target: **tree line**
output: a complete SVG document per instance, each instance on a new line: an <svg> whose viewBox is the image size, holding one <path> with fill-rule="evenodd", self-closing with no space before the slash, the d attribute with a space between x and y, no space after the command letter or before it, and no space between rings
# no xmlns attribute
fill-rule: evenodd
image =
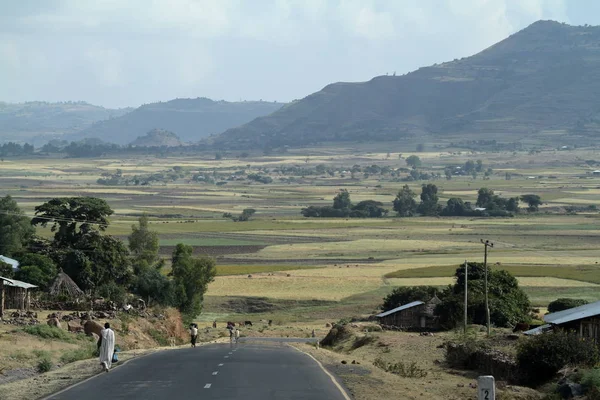
<svg viewBox="0 0 600 400"><path fill-rule="evenodd" d="M215 261L210 258L193 256L193 247L178 243L171 255L171 270L167 276L162 273L165 262L159 255L159 243L158 234L150 229L147 216L139 217L138 224L134 225L126 243L116 237L105 233L113 211L104 200L92 197L78 197L56 198L35 207L35 217L31 219L24 215L14 200L9 196L0 199L0 254L14 258L21 263L16 272L8 265L0 266L0 275L25 281L37 285L43 290L47 289L56 277L60 269L72 278L82 290L92 298L99 296L121 303L125 301L128 293L142 297L150 305L155 304L175 306L187 316L194 317L201 311L204 293L216 274ZM49 227L54 234L52 239L45 239L35 234L35 226Z"/></svg>
<svg viewBox="0 0 600 400"><path fill-rule="evenodd" d="M458 197L449 198L445 205L439 204L438 187L434 184L423 184L421 188L420 201L417 203L417 195L408 185L404 185L399 191L392 203L393 209L399 217L424 216L486 216L497 217L512 216L520 211L519 201L527 203L527 211L532 212L538 211L539 207L542 203L540 196L533 194L527 194L517 197L504 198L496 194L492 189L480 187L475 205ZM377 218L386 216L389 212L382 203L374 200L364 200L353 206L349 192L343 188L334 198L332 206L310 206L302 209L301 214L306 217L339 218Z"/></svg>

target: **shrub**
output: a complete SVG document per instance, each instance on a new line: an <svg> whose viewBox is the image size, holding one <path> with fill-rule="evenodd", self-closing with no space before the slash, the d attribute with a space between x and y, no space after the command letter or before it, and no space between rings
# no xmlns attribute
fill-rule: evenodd
<svg viewBox="0 0 600 400"><path fill-rule="evenodd" d="M31 335L35 335L45 339L54 339L63 341L68 342L73 342L74 340L72 336L68 332L64 331L59 328L53 327L46 325L36 325L32 326L27 326L23 328L23 331Z"/></svg>
<svg viewBox="0 0 600 400"><path fill-rule="evenodd" d="M520 342L517 348L517 363L521 374L523 378L524 383L533 385L542 383L551 378L561 369L568 365L592 366L600 360L598 350L593 341L590 341L579 338L576 334L563 331L555 331L555 332L538 335Z"/></svg>
<svg viewBox="0 0 600 400"><path fill-rule="evenodd" d="M560 298L548 304L548 312L552 313L572 308L588 304L588 301L582 299L564 298Z"/></svg>
<svg viewBox="0 0 600 400"><path fill-rule="evenodd" d="M375 337L366 335L361 337L357 337L352 344L351 349L352 350L354 350L364 346L371 343L375 341Z"/></svg>
<svg viewBox="0 0 600 400"><path fill-rule="evenodd" d="M406 378L422 378L427 376L428 372L418 366L415 362L409 363L398 362L394 364L390 363L387 363L380 358L376 358L373 364L377 367L387 372L393 373Z"/></svg>
<svg viewBox="0 0 600 400"><path fill-rule="evenodd" d="M96 345L90 344L85 347L76 349L69 350L61 355L60 360L61 363L66 364L85 359L94 358L96 354Z"/></svg>
<svg viewBox="0 0 600 400"><path fill-rule="evenodd" d="M43 373L50 371L52 368L52 363L50 359L48 358L42 358L38 363L37 368L38 372Z"/></svg>
<svg viewBox="0 0 600 400"><path fill-rule="evenodd" d="M161 331L152 329L153 330L149 330L148 334L161 346L168 346L169 342L167 336L162 332Z"/></svg>
<svg viewBox="0 0 600 400"><path fill-rule="evenodd" d="M597 368L589 370L583 372L580 382L583 386L586 394L589 400L600 400L600 369Z"/></svg>

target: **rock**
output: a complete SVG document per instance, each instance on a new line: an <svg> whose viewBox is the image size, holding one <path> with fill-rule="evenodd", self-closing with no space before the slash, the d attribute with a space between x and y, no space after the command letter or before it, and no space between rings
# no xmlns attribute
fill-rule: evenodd
<svg viewBox="0 0 600 400"><path fill-rule="evenodd" d="M583 395L583 389L582 385L573 382L568 380L565 381L565 382L559 385L557 391L563 399L570 399L579 396Z"/></svg>
<svg viewBox="0 0 600 400"><path fill-rule="evenodd" d="M325 327L330 328L331 326L331 324L330 323L326 323L325 326Z"/></svg>
<svg viewBox="0 0 600 400"><path fill-rule="evenodd" d="M60 322L58 318L50 318L47 320L47 324L52 327L62 328Z"/></svg>

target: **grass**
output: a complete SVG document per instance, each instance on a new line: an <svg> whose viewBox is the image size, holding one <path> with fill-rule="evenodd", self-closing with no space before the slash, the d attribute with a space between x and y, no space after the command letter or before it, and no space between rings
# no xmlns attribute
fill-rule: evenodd
<svg viewBox="0 0 600 400"><path fill-rule="evenodd" d="M43 325L39 325L27 326L23 328L23 331L31 335L39 336L44 339L51 339L58 340L66 342L71 343L75 342L74 335L70 334L66 331L59 328L51 327L47 325Z"/></svg>
<svg viewBox="0 0 600 400"><path fill-rule="evenodd" d="M49 371L52 369L53 365L50 359L48 358L43 358L41 359L40 359L37 365L37 371L41 373L44 373Z"/></svg>
<svg viewBox="0 0 600 400"><path fill-rule="evenodd" d="M284 265L221 265L217 264L217 276L240 275L256 274L261 273L279 272L306 269L318 268L314 266Z"/></svg>
<svg viewBox="0 0 600 400"><path fill-rule="evenodd" d="M267 245L267 243L258 241L242 240L231 239L225 238L182 238L178 239L160 239L160 246L174 246L180 243L193 246L237 246L260 245Z"/></svg>
<svg viewBox="0 0 600 400"><path fill-rule="evenodd" d="M86 359L92 358L96 356L96 346L92 343L91 343L85 347L74 349L68 350L60 356L60 361L62 364L66 364L81 360Z"/></svg>
<svg viewBox="0 0 600 400"><path fill-rule="evenodd" d="M497 270L504 270L515 276L522 277L548 277L588 282L595 284L600 284L600 266L587 266L583 265L577 266L518 265L514 266L509 265L493 266L489 268ZM408 269L396 271L385 275L386 278L419 278L442 277L453 277L458 265L447 265L445 266L434 266L422 268Z"/></svg>

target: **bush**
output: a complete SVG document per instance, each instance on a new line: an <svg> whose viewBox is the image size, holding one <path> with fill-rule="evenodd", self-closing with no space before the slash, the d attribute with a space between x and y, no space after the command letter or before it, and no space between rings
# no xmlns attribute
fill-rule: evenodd
<svg viewBox="0 0 600 400"><path fill-rule="evenodd" d="M61 355L60 360L61 363L66 364L81 360L93 358L96 356L96 345L90 344L83 348L69 350Z"/></svg>
<svg viewBox="0 0 600 400"><path fill-rule="evenodd" d="M592 366L600 360L597 347L593 341L586 340L582 339L576 334L563 331L555 331L555 332L538 335L520 342L517 349L517 363L525 384L540 384L553 377L559 370L568 365L587 366Z"/></svg>
<svg viewBox="0 0 600 400"><path fill-rule="evenodd" d="M572 308L587 304L589 302L583 299L564 298L560 298L548 304L548 312L552 313Z"/></svg>
<svg viewBox="0 0 600 400"><path fill-rule="evenodd" d="M37 371L41 373L43 373L47 372L51 370L53 365L52 364L51 360L48 358L42 358L38 363L37 367Z"/></svg>
<svg viewBox="0 0 600 400"><path fill-rule="evenodd" d="M162 331L151 329L148 333L159 345L164 347L169 345L169 342L167 337L165 333L161 332Z"/></svg>
<svg viewBox="0 0 600 400"><path fill-rule="evenodd" d="M374 366L384 370L384 371L399 375L400 376L408 378L422 378L427 376L428 372L418 366L415 362L409 363L398 362L394 364L390 363L387 363L380 358L376 358L374 362Z"/></svg>
<svg viewBox="0 0 600 400"><path fill-rule="evenodd" d="M583 372L580 382L584 388L586 394L589 400L600 400L600 369L597 368L589 370Z"/></svg>
<svg viewBox="0 0 600 400"><path fill-rule="evenodd" d="M47 325L36 325L32 326L27 326L23 328L23 331L31 335L35 335L45 339L54 339L63 341L68 342L73 342L74 340L72 336L68 332L64 331L59 328L52 327Z"/></svg>
<svg viewBox="0 0 600 400"><path fill-rule="evenodd" d="M127 292L125 288L121 285L120 285L115 282L111 282L101 286L98 290L98 294L105 299L112 301L118 304L118 305L122 305L126 303L127 296Z"/></svg>

